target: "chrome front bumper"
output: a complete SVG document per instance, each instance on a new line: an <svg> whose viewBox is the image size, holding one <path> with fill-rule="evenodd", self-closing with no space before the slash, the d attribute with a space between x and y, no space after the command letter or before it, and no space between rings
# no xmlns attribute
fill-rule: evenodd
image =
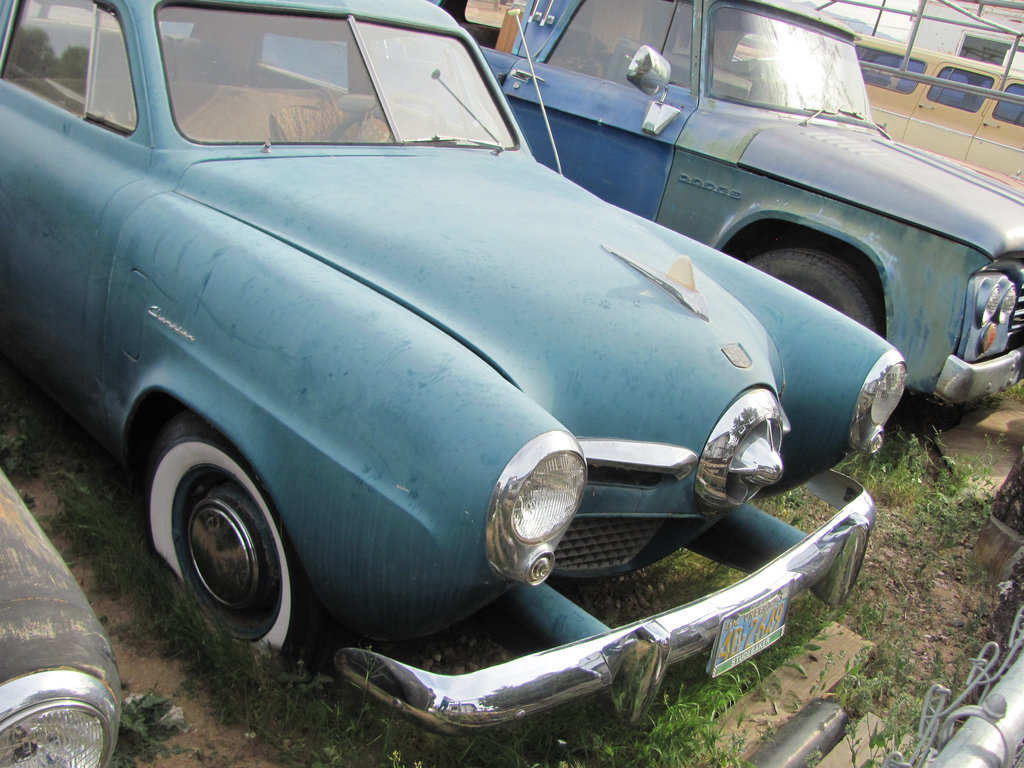
<svg viewBox="0 0 1024 768"><path fill-rule="evenodd" d="M942 399L952 403L965 402L1002 391L1017 383L1022 378L1022 362L1024 362L1024 349L1019 348L1010 351L996 358L976 363L968 363L952 355L947 358L935 387L934 394Z"/></svg>
<svg viewBox="0 0 1024 768"><path fill-rule="evenodd" d="M582 640L471 673L453 676L430 673L367 650L348 648L339 650L334 661L347 679L432 729L450 732L495 725L568 703L608 688L621 716L638 721L656 694L668 665L711 648L725 619L743 607L788 585L791 597L811 587L820 599L833 604L844 600L857 577L875 516L874 500L859 484L831 470L808 482L807 489L839 511L829 522L763 567L733 585L678 608Z"/></svg>

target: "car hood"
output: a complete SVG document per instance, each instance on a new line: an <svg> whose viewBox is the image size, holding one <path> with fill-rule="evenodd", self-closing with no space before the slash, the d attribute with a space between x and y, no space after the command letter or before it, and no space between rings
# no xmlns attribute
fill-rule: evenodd
<svg viewBox="0 0 1024 768"><path fill-rule="evenodd" d="M386 295L466 345L578 435L688 443L704 439L721 412L744 389L761 383L781 390L781 372L774 346L760 323L729 294L697 268L693 282L707 303L707 322L620 258L634 259L656 271L667 272L684 249L695 260L724 257L700 245L615 209L520 154L442 148L393 150L324 157L278 156L199 162L182 176L177 192L260 229ZM750 367L737 367L722 351L739 344L751 359Z"/></svg>
<svg viewBox="0 0 1024 768"><path fill-rule="evenodd" d="M1021 189L943 157L877 136L822 126L781 125L757 132L739 159L741 167L777 177L952 238L977 248L991 258L1024 248L1024 196ZM849 156L856 155L857 164L848 163ZM825 175L822 168L838 169Z"/></svg>

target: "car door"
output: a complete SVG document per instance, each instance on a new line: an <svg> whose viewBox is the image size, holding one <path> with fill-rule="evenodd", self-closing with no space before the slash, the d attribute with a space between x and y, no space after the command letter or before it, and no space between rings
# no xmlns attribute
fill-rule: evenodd
<svg viewBox="0 0 1024 768"><path fill-rule="evenodd" d="M13 33L5 36L0 77L0 130L4 146L0 162L0 348L76 413L90 414L101 407L101 351L107 287L110 279L110 254L97 247L97 237L104 229L104 214L116 192L141 176L148 159L148 142L131 139L139 124L121 19L87 0L25 0L16 14Z"/></svg>
<svg viewBox="0 0 1024 768"><path fill-rule="evenodd" d="M642 0L633 4L615 0L538 0L525 31L527 44L535 58L535 82L521 44L515 57L489 51L490 64L503 76L503 87L538 159L554 169L557 164L540 106L544 102L563 174L608 201L650 219L656 216L671 166L673 146L695 105L689 87L692 4L670 0ZM626 71L633 54L645 43L664 53L673 67L672 83L665 94L648 95L626 80ZM644 118L652 102L664 95L666 104L679 108L680 113L657 134L644 132Z"/></svg>

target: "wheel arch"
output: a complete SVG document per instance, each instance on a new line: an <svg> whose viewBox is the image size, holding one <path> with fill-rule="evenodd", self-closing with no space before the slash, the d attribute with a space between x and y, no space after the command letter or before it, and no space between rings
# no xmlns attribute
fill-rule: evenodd
<svg viewBox="0 0 1024 768"><path fill-rule="evenodd" d="M146 479L146 471L152 451L158 436L165 425L178 414L187 411L202 415L172 395L162 390L153 390L142 393L132 409L124 430L122 461L135 485L140 488L144 486Z"/></svg>
<svg viewBox="0 0 1024 768"><path fill-rule="evenodd" d="M762 218L747 225L732 234L724 244L719 246L723 252L746 263L756 256L770 250L786 248L810 248L833 254L854 268L868 283L877 296L881 298L885 310L887 330L893 314L890 299L885 289L884 270L880 260L869 251L835 235L795 222L772 218Z"/></svg>

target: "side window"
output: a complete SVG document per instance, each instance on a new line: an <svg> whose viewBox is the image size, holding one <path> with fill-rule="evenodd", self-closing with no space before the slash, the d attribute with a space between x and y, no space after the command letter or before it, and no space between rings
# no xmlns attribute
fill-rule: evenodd
<svg viewBox="0 0 1024 768"><path fill-rule="evenodd" d="M968 93L951 88L932 86L927 93L927 100L970 112L977 112L984 102L985 96ZM994 78L977 73L953 67L944 67L937 76L951 81L990 89L994 83Z"/></svg>
<svg viewBox="0 0 1024 768"><path fill-rule="evenodd" d="M866 84L875 86L905 94L912 92L918 84L916 81L905 78L901 78L876 71L863 70L863 76ZM896 68L901 67L904 55L861 46L857 46L857 54L860 61ZM923 74L926 68L925 61L912 58L907 63L907 70L912 73Z"/></svg>
<svg viewBox="0 0 1024 768"><path fill-rule="evenodd" d="M644 0L628 3L617 0L588 0L578 9L550 58L549 63L569 70L625 84L628 64L640 45L647 44L661 50L667 37L674 4L671 0Z"/></svg>
<svg viewBox="0 0 1024 768"><path fill-rule="evenodd" d="M992 113L994 118L1002 121L1018 125L1024 125L1024 106L1006 102L999 102ZM1011 84L1005 89L1007 93L1020 96L1024 96L1024 85L1018 84Z"/></svg>
<svg viewBox="0 0 1024 768"><path fill-rule="evenodd" d="M21 7L11 42L11 48L1 77L37 94L74 114L125 132L135 130L137 117L123 33L118 18L84 0L61 0L52 4L29 0Z"/></svg>

